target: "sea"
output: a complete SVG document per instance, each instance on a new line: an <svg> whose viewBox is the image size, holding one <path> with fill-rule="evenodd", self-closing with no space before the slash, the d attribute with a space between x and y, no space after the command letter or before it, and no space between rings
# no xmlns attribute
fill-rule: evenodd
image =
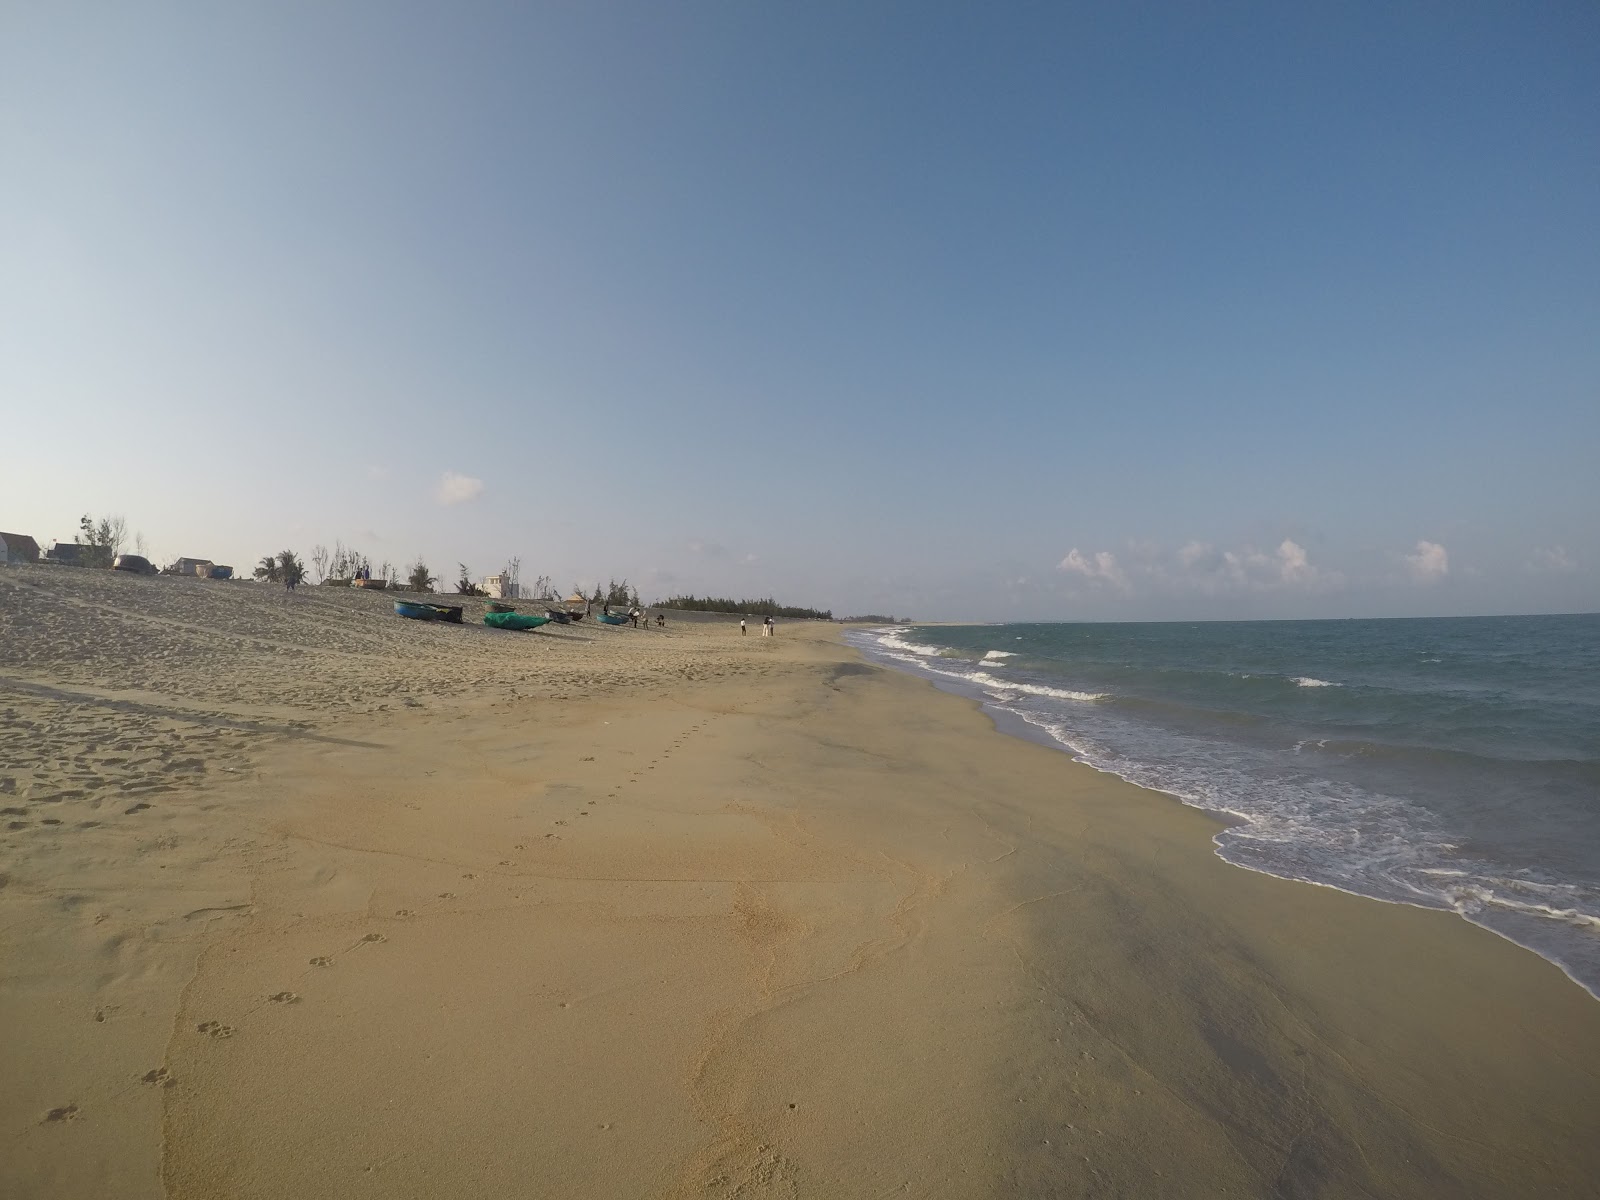
<svg viewBox="0 0 1600 1200"><path fill-rule="evenodd" d="M1051 744L1087 764L1221 817L1216 853L1240 867L1384 900L1452 911L1547 958L1600 999L1600 615L1190 623L1061 623L886 627L845 634L868 658L926 677L941 688L980 700L1003 728Z"/></svg>

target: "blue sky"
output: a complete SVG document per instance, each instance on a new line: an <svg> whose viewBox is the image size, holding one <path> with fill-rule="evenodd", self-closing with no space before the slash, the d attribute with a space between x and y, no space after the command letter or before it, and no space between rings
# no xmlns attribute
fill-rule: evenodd
<svg viewBox="0 0 1600 1200"><path fill-rule="evenodd" d="M0 24L0 529L67 538L81 512L123 512L156 554L234 561L341 539L379 559L488 573L511 555L561 583L627 576L644 590L763 594L835 609L974 619L1273 617L1594 610L1600 601L1600 9L1588 4L1203 5L671 4L5 5Z"/></svg>

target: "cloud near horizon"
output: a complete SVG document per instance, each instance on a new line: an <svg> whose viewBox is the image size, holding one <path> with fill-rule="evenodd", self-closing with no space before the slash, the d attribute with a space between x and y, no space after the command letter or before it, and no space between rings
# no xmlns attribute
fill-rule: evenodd
<svg viewBox="0 0 1600 1200"><path fill-rule="evenodd" d="M1531 559L1527 566L1529 570L1548 572L1571 572L1577 570L1578 562L1561 544L1551 547L1538 547L1533 550Z"/></svg>
<svg viewBox="0 0 1600 1200"><path fill-rule="evenodd" d="M1126 574L1117 562L1115 555L1106 551L1097 552L1091 557L1086 557L1074 546L1058 565L1058 571L1081 575L1088 579L1106 582L1124 590L1129 586Z"/></svg>
<svg viewBox="0 0 1600 1200"><path fill-rule="evenodd" d="M1414 580L1420 583L1428 583L1436 581L1449 573L1448 552L1443 545L1425 540L1418 540L1415 553L1404 556Z"/></svg>
<svg viewBox="0 0 1600 1200"><path fill-rule="evenodd" d="M434 493L439 504L449 506L468 502L478 497L484 489L484 482L479 479L447 471L441 477Z"/></svg>
<svg viewBox="0 0 1600 1200"><path fill-rule="evenodd" d="M1109 550L1086 555L1074 547L1056 569L1132 592L1135 580L1157 591L1192 592L1215 595L1286 588L1311 592L1341 587L1344 581L1342 574L1314 566L1303 546L1286 537L1273 551L1263 551L1251 545L1222 551L1210 543L1192 540L1170 554L1152 543L1132 544L1126 564Z"/></svg>

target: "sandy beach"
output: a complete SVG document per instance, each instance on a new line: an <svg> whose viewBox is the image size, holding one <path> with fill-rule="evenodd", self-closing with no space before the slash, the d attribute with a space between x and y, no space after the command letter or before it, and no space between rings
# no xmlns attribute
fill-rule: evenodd
<svg viewBox="0 0 1600 1200"><path fill-rule="evenodd" d="M1247 872L1214 857L1208 817L998 731L976 705L860 660L831 624L780 623L776 638L672 619L665 629L554 627L521 634L398 620L384 594L23 567L0 569L0 1123L0 1195L20 1197L379 1197L1582 1196L1600 1179L1600 1006L1547 962L1450 914L1390 905Z"/></svg>

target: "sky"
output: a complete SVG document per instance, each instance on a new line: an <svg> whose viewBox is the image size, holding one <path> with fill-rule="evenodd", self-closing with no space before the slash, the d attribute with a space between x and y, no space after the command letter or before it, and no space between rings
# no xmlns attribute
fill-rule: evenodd
<svg viewBox="0 0 1600 1200"><path fill-rule="evenodd" d="M345 543L406 570L420 556L440 576L492 574L510 557L562 587L626 577L650 600L685 591L943 620L1234 619L1592 611L1600 607L1600 12L1591 0L1539 3L695 3L77 3L0 1L0 529L70 540L81 514L122 514L160 562L183 554L244 566L273 551Z"/></svg>

